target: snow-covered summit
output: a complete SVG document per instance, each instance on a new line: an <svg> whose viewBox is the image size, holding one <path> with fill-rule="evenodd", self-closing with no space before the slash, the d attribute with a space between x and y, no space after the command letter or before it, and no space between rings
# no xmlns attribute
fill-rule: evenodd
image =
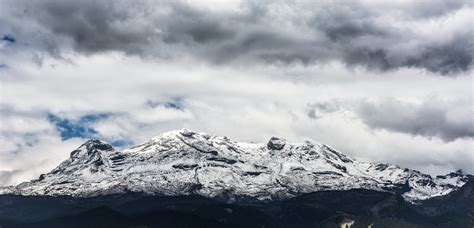
<svg viewBox="0 0 474 228"><path fill-rule="evenodd" d="M326 190L345 190L359 188L401 193L408 201L422 200L446 194L462 186L471 176L458 172L433 178L427 174L387 164L374 164L362 162L350 158L326 145L307 141L302 144L294 144L273 136L266 144L234 142L226 137L217 136L183 129L164 133L140 145L117 152L111 145L99 140L89 140L71 153L70 157L49 173L41 175L39 179L23 183L17 186L0 189L0 194L5 193L28 195L69 195L83 197L105 194L128 192L142 192L152 194L177 195L198 194L208 197L220 197L230 201L240 198L247 198L260 200L283 199L311 192Z"/></svg>

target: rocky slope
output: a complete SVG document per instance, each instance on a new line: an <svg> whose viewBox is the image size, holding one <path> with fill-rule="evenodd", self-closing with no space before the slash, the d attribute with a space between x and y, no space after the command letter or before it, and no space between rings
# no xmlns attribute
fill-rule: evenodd
<svg viewBox="0 0 474 228"><path fill-rule="evenodd" d="M6 188L0 189L0 194L35 195L66 195L84 197L129 192L139 192L160 195L185 195L196 194L211 198L219 198L229 202L244 200L257 200L264 201L289 198L307 193L328 190L366 189L399 193L408 201L415 202L447 194L460 188L472 177L459 171L442 176L432 177L417 171L400 168L394 165L364 163L348 157L323 144L306 141L302 144L292 144L283 139L272 137L267 144L257 144L234 142L227 138L183 129L164 133L141 145L121 151L116 151L111 145L99 140L90 140L72 152L69 158L49 173L41 175L39 179Z"/></svg>

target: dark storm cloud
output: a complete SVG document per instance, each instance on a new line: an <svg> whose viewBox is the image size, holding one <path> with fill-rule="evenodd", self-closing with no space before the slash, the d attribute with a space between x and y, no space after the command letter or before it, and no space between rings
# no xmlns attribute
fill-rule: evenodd
<svg viewBox="0 0 474 228"><path fill-rule="evenodd" d="M438 73L444 75L450 75L469 71L472 66L472 53L473 45L471 41L467 40L467 37L462 37L465 38L450 43L437 46L432 46L426 47L422 50L407 57L400 62L395 62L390 59L388 50L381 48L377 49L363 48L354 49L347 52L343 57L345 63L352 66L362 65L370 69L385 71L402 67L417 68L425 69L429 71Z"/></svg>
<svg viewBox="0 0 474 228"><path fill-rule="evenodd" d="M169 14L171 17L166 19L161 17L160 20L155 26L159 27L162 31L162 38L164 42L174 44L187 44L191 46L192 42L203 45L210 42L221 42L225 40L231 39L237 34L232 24L227 25L220 20L214 15L206 15L206 13L197 11L189 6L177 2L167 6L173 12Z"/></svg>
<svg viewBox="0 0 474 228"><path fill-rule="evenodd" d="M454 38L448 41L431 44L414 34L409 26L397 27L391 25L397 21L382 21L379 14L390 14L385 4L372 5L379 8L378 12L371 11L367 8L361 7L354 3L350 3L344 7L335 7L320 15L316 15L313 21L314 25L328 37L337 48L342 48L340 57L348 66L364 66L370 69L384 71L405 67L419 68L444 75L449 75L455 73L465 72L471 69L473 44L472 39L473 31L472 26L467 27L465 31L455 34ZM425 7L419 4L413 4L400 20L412 19L404 23L415 22L416 18L426 20L435 17L450 17L452 13L465 7L473 7L468 2L456 1L449 3L435 1L432 7ZM399 52L403 45L412 42L418 43L415 47ZM442 37L448 35L437 33L433 30L433 34Z"/></svg>
<svg viewBox="0 0 474 228"><path fill-rule="evenodd" d="M127 11L124 7L120 7L114 4L110 1L102 1L98 3L87 1L53 1L37 2L34 8L29 7L24 16L33 16L36 21L52 32L53 36L64 36L72 40L73 47L77 51L85 53L93 53L112 50L119 50L129 54L143 54L143 49L151 45L150 37L156 35L147 28L143 27L137 30L133 28L133 24L129 25L125 23L130 18L138 16L132 14L136 11ZM54 47L59 49L62 47Z"/></svg>
<svg viewBox="0 0 474 228"><path fill-rule="evenodd" d="M396 67L387 59L387 51L383 49L378 49L372 50L368 48L359 48L357 49L351 50L345 54L343 58L346 64L351 65L361 65L365 66L370 69L374 69L384 71L392 69Z"/></svg>
<svg viewBox="0 0 474 228"><path fill-rule="evenodd" d="M277 4L242 2L240 12L234 11L225 13L196 7L182 2L140 2L141 4L119 1L36 1L32 3L21 1L10 1L7 5L9 15L0 19L10 25L5 27L26 39L33 33L41 31L42 36L34 36L37 40L30 40L27 46L45 50L56 56L71 49L82 54L92 54L109 51L119 51L126 54L150 57L172 58L187 55L217 64L241 63L248 64L283 64L300 63L306 65L324 63L330 61L340 61L350 67L361 66L371 70L382 71L393 70L405 67L421 69L444 75L452 75L469 71L472 66L472 26L461 25L464 31L455 31L451 34L438 34L435 30L431 31L433 37L439 37L439 40L426 41L424 37L417 33L418 28L413 28L411 23L450 17L461 10L472 10L472 3L460 1L447 3L435 0L429 10L416 2L403 4L366 4L354 2L337 4L315 3L299 4L282 2ZM277 15L272 12L282 8L290 9ZM449 28L454 24L442 25Z"/></svg>
<svg viewBox="0 0 474 228"><path fill-rule="evenodd" d="M406 10L411 17L428 18L438 17L457 10L461 8L466 7L472 6L472 1L468 0L447 1L439 0L433 0L428 8L425 1L414 1L409 8L404 8L404 12Z"/></svg>
<svg viewBox="0 0 474 228"><path fill-rule="evenodd" d="M438 72L442 74L448 74L469 71L472 66L472 57L474 48L472 40L474 37L471 36L461 37L459 39L447 44L436 46L432 46L425 49L416 56L407 59L406 65L412 67L424 68L434 72Z"/></svg>

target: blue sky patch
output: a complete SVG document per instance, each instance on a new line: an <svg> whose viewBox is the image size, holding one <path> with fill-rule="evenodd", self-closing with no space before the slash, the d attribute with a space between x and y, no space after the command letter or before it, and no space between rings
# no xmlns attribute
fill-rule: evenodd
<svg viewBox="0 0 474 228"><path fill-rule="evenodd" d="M102 113L98 114L86 115L81 117L77 120L73 120L59 117L53 114L48 114L48 120L55 125L56 129L60 132L61 138L62 140L66 140L72 138L88 138L97 137L98 132L89 125L99 120L107 118L109 114Z"/></svg>
<svg viewBox="0 0 474 228"><path fill-rule="evenodd" d="M16 41L16 39L12 36L14 35L7 34L2 37L2 41L6 41L11 43L15 43Z"/></svg>
<svg viewBox="0 0 474 228"><path fill-rule="evenodd" d="M184 109L184 107L181 100L179 98L178 100L170 101L171 102L166 102L164 105L165 108L169 108L173 109L182 110Z"/></svg>
<svg viewBox="0 0 474 228"><path fill-rule="evenodd" d="M56 128L60 134L62 140L65 140L73 138L81 138L85 139L94 138L99 138L101 137L97 131L91 126L96 122L107 118L111 116L111 114L107 113L92 114L83 116L76 120L65 118L60 117L50 113L48 116L48 121L54 124ZM125 139L119 139L111 142L110 144L114 147L122 147L132 145L133 141Z"/></svg>
<svg viewBox="0 0 474 228"><path fill-rule="evenodd" d="M116 140L112 142L111 141L111 145L114 147L121 147L133 144L133 142L128 140Z"/></svg>

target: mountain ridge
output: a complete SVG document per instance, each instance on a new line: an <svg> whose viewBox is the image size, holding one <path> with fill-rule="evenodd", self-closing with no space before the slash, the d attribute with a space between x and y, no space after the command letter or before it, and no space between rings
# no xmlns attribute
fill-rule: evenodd
<svg viewBox="0 0 474 228"><path fill-rule="evenodd" d="M405 169L390 164L361 162L345 155L324 144L307 141L301 144L294 144L274 136L265 144L236 142L224 137L183 129L163 133L140 145L120 151L115 150L110 144L100 140L89 140L71 153L70 157L50 172L42 175L37 179L6 188L0 188L0 194L35 195L68 195L78 197L85 197L130 192L164 195L185 195L196 194L211 198L220 198L229 202L237 201L242 198L263 201L279 199L287 199L307 193L330 190L367 189L401 194L406 201L413 203L445 195L462 187L473 176L459 171L433 177L415 170Z"/></svg>

